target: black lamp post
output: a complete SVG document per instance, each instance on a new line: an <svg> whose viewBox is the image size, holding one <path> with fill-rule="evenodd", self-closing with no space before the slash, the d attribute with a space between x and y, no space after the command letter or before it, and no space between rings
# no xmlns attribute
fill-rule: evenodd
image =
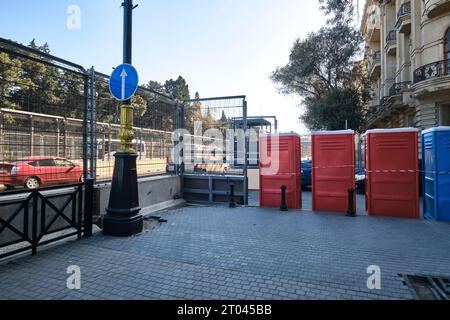
<svg viewBox="0 0 450 320"><path fill-rule="evenodd" d="M121 129L119 135L121 142L120 151L115 154L115 163L109 203L103 225L103 232L105 235L118 236L131 236L142 232L143 228L143 218L140 212L137 178L137 167L136 165L137 155L133 148L132 142L134 137L133 126L133 108L130 100L124 102L121 108ZM124 0L122 5L124 8L124 26L123 63L132 64L132 12L134 8L132 0Z"/></svg>

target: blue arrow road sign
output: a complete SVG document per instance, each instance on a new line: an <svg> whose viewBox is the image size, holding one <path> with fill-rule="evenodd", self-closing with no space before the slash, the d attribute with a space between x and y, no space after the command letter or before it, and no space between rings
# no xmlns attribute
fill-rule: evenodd
<svg viewBox="0 0 450 320"><path fill-rule="evenodd" d="M116 68L111 75L109 84L111 95L116 99L120 101L125 101L130 99L135 93L138 87L139 80L137 71L132 65L128 64L122 64Z"/></svg>

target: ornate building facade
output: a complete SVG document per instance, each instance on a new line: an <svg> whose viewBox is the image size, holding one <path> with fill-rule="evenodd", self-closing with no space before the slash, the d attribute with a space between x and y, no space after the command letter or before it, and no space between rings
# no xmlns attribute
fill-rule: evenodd
<svg viewBox="0 0 450 320"><path fill-rule="evenodd" d="M366 48L366 59L373 92L373 98L369 106L368 128L384 128L415 127L421 130L437 126L450 126L450 0L367 0L361 24L361 30L365 36Z"/></svg>

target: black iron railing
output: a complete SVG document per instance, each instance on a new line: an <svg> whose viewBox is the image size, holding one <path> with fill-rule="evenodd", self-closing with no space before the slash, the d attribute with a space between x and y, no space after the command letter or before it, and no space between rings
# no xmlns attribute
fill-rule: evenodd
<svg viewBox="0 0 450 320"><path fill-rule="evenodd" d="M372 56L372 61L374 62L381 61L381 53L382 52L379 51L375 52Z"/></svg>
<svg viewBox="0 0 450 320"><path fill-rule="evenodd" d="M82 236L87 237L92 236L93 208L93 179L88 179L85 183L41 189L9 192L2 194L10 200L3 200L0 206L0 248L6 251L0 254L0 259L23 252L31 250L32 254L36 254L39 247L64 239L75 236L80 240Z"/></svg>
<svg viewBox="0 0 450 320"><path fill-rule="evenodd" d="M380 100L380 105L382 106L386 103L389 98L389 96L383 96Z"/></svg>
<svg viewBox="0 0 450 320"><path fill-rule="evenodd" d="M389 31L389 32L386 37L386 42L396 41L397 37L397 32L396 30L393 30Z"/></svg>
<svg viewBox="0 0 450 320"><path fill-rule="evenodd" d="M432 78L437 78L445 76L450 75L450 60L442 60L425 65L415 70L414 75L414 83L416 83Z"/></svg>
<svg viewBox="0 0 450 320"><path fill-rule="evenodd" d="M380 109L382 107L379 105L375 106L373 106L368 109L367 114L369 116L375 115Z"/></svg>
<svg viewBox="0 0 450 320"><path fill-rule="evenodd" d="M385 105L381 104L382 102L380 101L380 105L374 106L370 108L369 109L367 113L367 121L369 124L374 122L381 117L381 116L387 109L388 108L387 105Z"/></svg>
<svg viewBox="0 0 450 320"><path fill-rule="evenodd" d="M381 61L381 53L382 52L378 51L374 53L373 53L369 62L369 71L372 73L375 69L376 64L379 64Z"/></svg>
<svg viewBox="0 0 450 320"><path fill-rule="evenodd" d="M409 81L405 81L407 82L394 83L389 90L389 96L393 96L398 95L402 93L411 87L411 82Z"/></svg>
<svg viewBox="0 0 450 320"><path fill-rule="evenodd" d="M397 18L399 18L403 16L411 13L411 2L406 2L401 5L399 10L397 14Z"/></svg>

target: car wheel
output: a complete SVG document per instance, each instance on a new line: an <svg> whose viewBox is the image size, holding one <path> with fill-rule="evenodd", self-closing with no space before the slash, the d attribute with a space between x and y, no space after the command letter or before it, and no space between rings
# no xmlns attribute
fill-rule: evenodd
<svg viewBox="0 0 450 320"><path fill-rule="evenodd" d="M34 177L29 177L31 178L27 178L25 182L25 186L26 188L31 190L38 189L40 186L40 182L38 178Z"/></svg>

